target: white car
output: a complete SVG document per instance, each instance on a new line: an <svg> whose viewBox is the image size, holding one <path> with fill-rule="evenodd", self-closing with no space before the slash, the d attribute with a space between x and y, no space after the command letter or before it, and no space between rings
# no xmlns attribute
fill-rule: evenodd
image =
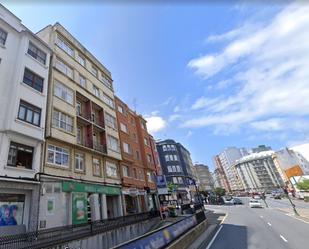
<svg viewBox="0 0 309 249"><path fill-rule="evenodd" d="M260 201L256 199L251 199L249 202L250 209L251 208L262 208L262 205Z"/></svg>

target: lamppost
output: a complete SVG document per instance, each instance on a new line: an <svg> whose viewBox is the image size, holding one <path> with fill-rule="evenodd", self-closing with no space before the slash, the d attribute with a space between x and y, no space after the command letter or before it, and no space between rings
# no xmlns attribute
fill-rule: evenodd
<svg viewBox="0 0 309 249"><path fill-rule="evenodd" d="M299 216L299 213L297 212L295 204L294 204L290 198L289 194L288 193L287 187L286 185L283 189L285 194L286 194L287 197L289 201L292 206L293 210L295 214L295 215Z"/></svg>

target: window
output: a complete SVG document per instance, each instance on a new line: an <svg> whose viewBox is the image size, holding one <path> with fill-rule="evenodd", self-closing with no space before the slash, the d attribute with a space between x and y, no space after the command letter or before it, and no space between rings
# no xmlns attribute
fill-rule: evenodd
<svg viewBox="0 0 309 249"><path fill-rule="evenodd" d="M174 184L178 184L178 180L177 177L173 177L172 179Z"/></svg>
<svg viewBox="0 0 309 249"><path fill-rule="evenodd" d="M61 83L57 81L55 81L54 88L54 95L60 98L66 102L72 105L73 105L73 101L74 97L73 91Z"/></svg>
<svg viewBox="0 0 309 249"><path fill-rule="evenodd" d="M98 87L96 87L93 83L93 93L96 97L100 98L100 91Z"/></svg>
<svg viewBox="0 0 309 249"><path fill-rule="evenodd" d="M147 159L148 163L151 163L152 161L152 156L149 154L147 154Z"/></svg>
<svg viewBox="0 0 309 249"><path fill-rule="evenodd" d="M36 90L40 92L43 92L43 85L44 79L31 71L28 69L26 67L24 71L23 82L26 84L30 86Z"/></svg>
<svg viewBox="0 0 309 249"><path fill-rule="evenodd" d="M163 151L167 151L167 149L166 145L163 145L162 147Z"/></svg>
<svg viewBox="0 0 309 249"><path fill-rule="evenodd" d="M145 131L146 129L146 125L142 120L141 125L141 126Z"/></svg>
<svg viewBox="0 0 309 249"><path fill-rule="evenodd" d="M66 167L68 167L69 163L69 150L59 147L52 145L48 145L48 155L47 160L48 162Z"/></svg>
<svg viewBox="0 0 309 249"><path fill-rule="evenodd" d="M167 166L168 170L168 172L173 172L172 167L173 166Z"/></svg>
<svg viewBox="0 0 309 249"><path fill-rule="evenodd" d="M123 149L125 153L131 154L131 149L129 144L124 142L123 143Z"/></svg>
<svg viewBox="0 0 309 249"><path fill-rule="evenodd" d="M149 143L147 138L144 138L144 144L147 146L149 146Z"/></svg>
<svg viewBox="0 0 309 249"><path fill-rule="evenodd" d="M165 160L166 162L170 161L169 156L170 155L165 155Z"/></svg>
<svg viewBox="0 0 309 249"><path fill-rule="evenodd" d="M144 180L144 175L142 170L139 170L139 178L140 180Z"/></svg>
<svg viewBox="0 0 309 249"><path fill-rule="evenodd" d="M2 29L0 27L0 44L5 45L5 44L7 37L7 32L6 32Z"/></svg>
<svg viewBox="0 0 309 249"><path fill-rule="evenodd" d="M72 57L74 57L74 51L67 42L64 41L62 37L61 39L61 37L57 35L56 43L58 47L59 47Z"/></svg>
<svg viewBox="0 0 309 249"><path fill-rule="evenodd" d="M126 133L128 132L127 127L127 125L122 123L120 123L120 127L121 131L122 131Z"/></svg>
<svg viewBox="0 0 309 249"><path fill-rule="evenodd" d="M82 114L82 106L81 102L77 100L76 103L76 111L77 115L81 116Z"/></svg>
<svg viewBox="0 0 309 249"><path fill-rule="evenodd" d="M179 184L183 184L183 180L182 177L178 177L178 182Z"/></svg>
<svg viewBox="0 0 309 249"><path fill-rule="evenodd" d="M11 193L7 194L2 191L0 193L0 198L1 212L2 210L1 217L2 215L1 227L2 229L2 226L13 225L23 225L24 223L24 219L26 215L27 211L23 211L25 210L25 194L15 194ZM12 226L9 227L13 228Z"/></svg>
<svg viewBox="0 0 309 249"><path fill-rule="evenodd" d="M93 175L96 176L101 176L101 170L100 163L100 159L96 158L92 158L92 167Z"/></svg>
<svg viewBox="0 0 309 249"><path fill-rule="evenodd" d="M41 50L35 46L32 42L29 42L28 51L26 52L38 61L45 65L46 61L46 53Z"/></svg>
<svg viewBox="0 0 309 249"><path fill-rule="evenodd" d="M106 104L112 108L114 108L114 103L113 99L108 96L104 93L103 94L103 100Z"/></svg>
<svg viewBox="0 0 309 249"><path fill-rule="evenodd" d="M148 181L152 182L153 180L153 174L151 172L147 172L147 177Z"/></svg>
<svg viewBox="0 0 309 249"><path fill-rule="evenodd" d="M84 155L79 153L76 153L75 156L75 169L79 171L83 171L84 169Z"/></svg>
<svg viewBox="0 0 309 249"><path fill-rule="evenodd" d="M8 157L8 163L6 163L10 166L17 167L24 167L28 169L32 169L33 151L34 151L33 147L27 146L22 144L14 143L16 142L11 142L10 145Z"/></svg>
<svg viewBox="0 0 309 249"><path fill-rule="evenodd" d="M108 139L107 143L108 141L107 145L108 143L108 148L115 151L119 152L118 139L112 136L108 135Z"/></svg>
<svg viewBox="0 0 309 249"><path fill-rule="evenodd" d="M112 89L112 85L111 81L106 78L102 72L101 71L100 81L104 83L103 84L107 86L108 88Z"/></svg>
<svg viewBox="0 0 309 249"><path fill-rule="evenodd" d="M182 172L182 170L180 166L178 165L176 165L176 171L178 172Z"/></svg>
<svg viewBox="0 0 309 249"><path fill-rule="evenodd" d="M117 175L117 166L116 164L112 162L106 161L106 173L108 177L117 177L118 173Z"/></svg>
<svg viewBox="0 0 309 249"><path fill-rule="evenodd" d="M79 82L80 86L83 86L81 87L86 88L86 78L80 74L79 75Z"/></svg>
<svg viewBox="0 0 309 249"><path fill-rule="evenodd" d="M82 127L77 127L77 142L78 144L82 144L82 136L83 138L82 131Z"/></svg>
<svg viewBox="0 0 309 249"><path fill-rule="evenodd" d="M122 166L122 170L124 178L125 177L130 177L129 170L128 166Z"/></svg>
<svg viewBox="0 0 309 249"><path fill-rule="evenodd" d="M107 113L105 113L105 122L108 127L115 129L117 129L116 120L116 118L111 115Z"/></svg>
<svg viewBox="0 0 309 249"><path fill-rule="evenodd" d="M173 155L174 157L174 161L177 161L178 159L177 155Z"/></svg>
<svg viewBox="0 0 309 249"><path fill-rule="evenodd" d="M174 164L172 167L172 172L177 172L176 167Z"/></svg>
<svg viewBox="0 0 309 249"><path fill-rule="evenodd" d="M124 112L123 107L119 105L118 106L118 112L122 113L123 115Z"/></svg>
<svg viewBox="0 0 309 249"><path fill-rule="evenodd" d="M41 109L30 104L26 102L21 100L20 103L18 115L18 119L22 120L28 123L38 126L40 126L41 113Z"/></svg>
<svg viewBox="0 0 309 249"><path fill-rule="evenodd" d="M86 65L85 57L84 59L79 53L77 59L80 64L85 67Z"/></svg>
<svg viewBox="0 0 309 249"><path fill-rule="evenodd" d="M133 168L133 176L136 180L138 177L137 176L137 172L136 168Z"/></svg>
<svg viewBox="0 0 309 249"><path fill-rule="evenodd" d="M72 79L73 79L73 69L63 62L61 60L57 59L56 58L55 66L58 70Z"/></svg>
<svg viewBox="0 0 309 249"><path fill-rule="evenodd" d="M96 78L98 76L98 72L97 67L96 69L93 65L91 68L91 72Z"/></svg>
<svg viewBox="0 0 309 249"><path fill-rule="evenodd" d="M140 158L139 151L136 151L136 159L139 160L140 160Z"/></svg>
<svg viewBox="0 0 309 249"><path fill-rule="evenodd" d="M54 110L53 115L53 126L56 127L63 129L68 132L73 132L73 119L72 117L61 112L56 110Z"/></svg>

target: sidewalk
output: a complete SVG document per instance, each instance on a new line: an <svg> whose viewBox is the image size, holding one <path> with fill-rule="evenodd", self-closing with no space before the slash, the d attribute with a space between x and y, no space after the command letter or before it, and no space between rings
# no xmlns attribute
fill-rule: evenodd
<svg viewBox="0 0 309 249"><path fill-rule="evenodd" d="M305 208L298 208L296 209L299 215L300 215L299 218L301 218L305 220L305 221L309 221L309 209ZM292 208L275 208L277 209L284 212L289 214L294 215L294 212Z"/></svg>

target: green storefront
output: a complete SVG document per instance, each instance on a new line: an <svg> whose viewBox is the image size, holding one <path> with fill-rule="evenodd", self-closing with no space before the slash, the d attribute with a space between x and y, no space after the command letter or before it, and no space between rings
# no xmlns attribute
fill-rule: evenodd
<svg viewBox="0 0 309 249"><path fill-rule="evenodd" d="M62 192L71 192L72 196L72 224L80 224L89 221L89 217L93 215L91 212L95 212L95 210L99 210L96 215L97 219L108 218L107 210L108 208L112 210L119 209L123 207L113 207L115 200L111 200L110 203L105 199L112 198L117 198L121 201L120 193L121 195L121 191L119 187L110 186L106 185L94 184L80 182L68 181L62 181ZM95 198L98 200L92 202L88 200ZM101 209L107 213L101 217L102 213ZM94 207L95 203L100 207ZM122 205L119 203L120 206Z"/></svg>

